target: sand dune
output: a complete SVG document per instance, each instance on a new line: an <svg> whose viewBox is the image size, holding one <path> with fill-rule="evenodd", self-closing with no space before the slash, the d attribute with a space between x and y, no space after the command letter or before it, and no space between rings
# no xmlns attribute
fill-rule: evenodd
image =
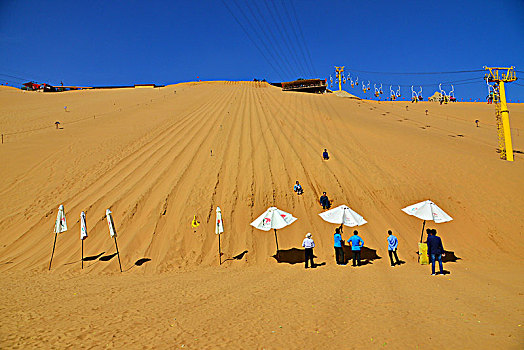
<svg viewBox="0 0 524 350"><path fill-rule="evenodd" d="M249 82L205 82L174 85L158 89L91 90L46 94L0 89L0 129L6 136L0 148L0 198L0 268L5 285L29 278L48 288L57 281L63 284L67 306L79 305L69 292L95 293L103 285L141 290L145 294L132 297L131 306L138 308L142 298L157 300L143 314L132 308L121 314L132 292L128 290L115 298L115 309L103 311L110 323L121 316L118 332L130 344L166 345L173 338L195 348L283 348L311 344L345 344L346 336L338 336L352 319L350 303L362 303L385 315L363 320L361 326L377 327L381 344L368 342L375 332L368 329L355 346L381 346L387 337L397 348L428 344L439 346L463 345L517 347L522 344L522 330L515 325L522 319L522 254L524 166L524 106L510 104L515 163L499 160L493 106L474 103L438 104L434 103L380 102L342 98L336 96L287 93L266 84ZM358 229L369 248L381 257L351 276L334 267L332 238L333 226L321 220L318 199L325 190L335 206L346 203L370 222ZM399 211L405 206L430 198L454 218L453 222L437 225L429 223L443 237L444 247L461 259L450 267L454 281L442 276L444 282L427 281L427 267L418 266L416 253L422 222ZM284 251L299 247L306 232L312 232L316 243L315 256L328 264L314 271L311 290L301 265L278 264L273 257L276 248L273 234L255 230L248 224L273 204L298 218L297 222L279 232L279 246ZM420 283L428 283L428 290L438 290L456 313L485 316L494 329L474 330L447 311L431 307L442 322L452 320L445 328L449 335L422 341L415 335L437 324L419 318L428 295ZM147 344L140 335L150 317L167 317L161 297L188 296L169 305L217 330L200 337L201 325L195 320L178 324L176 334L158 333L157 343ZM110 277L119 273L116 257L106 261L92 258L80 272L79 214L86 210L89 236L85 243L85 256L108 256L115 251L104 216L106 207L113 211L122 261L127 276L116 282ZM49 333L31 341L2 321L2 343L28 345L58 344ZM391 274L385 247L386 230L392 229L400 239L400 256L407 263ZM69 230L58 237L52 272L46 274L53 241L53 226L59 204L65 205ZM215 288L236 298L223 326L205 312L222 312L218 304L209 301ZM226 262L218 268L217 239L214 230L216 205L221 207L225 226L221 244ZM271 328L264 318L272 311L279 323L288 322L290 335L266 342ZM313 296L321 309L305 317L306 328L321 331L300 339L301 326L298 320L307 311L301 302ZM35 312L35 318L20 318L20 324L45 326L46 315L65 316L48 305ZM412 326L384 338L390 318L398 318L396 310ZM505 297L489 311L476 306L474 300L486 304L497 293ZM81 338L89 344L106 345L107 333ZM352 302L342 306L329 300L339 291ZM395 298L383 296L389 290L414 302L395 304ZM5 292L7 300L13 299L30 280ZM19 305L45 302L29 292ZM2 303L1 309L13 320L18 309ZM304 194L298 197L291 189L297 179L303 184ZM304 285L289 295L296 286L288 281L281 288L269 287L293 279ZM358 280L357 297L343 287ZM139 320L136 334L122 325ZM253 324L263 330L264 337L247 330ZM320 154L326 147L332 158L325 163ZM281 312L296 316L298 323L289 323ZM254 305L254 309L239 317L246 303ZM74 330L63 337L71 342L79 335ZM195 214L201 225L196 229L190 225ZM154 322L153 329L174 327ZM467 343L464 331L477 337ZM139 266L134 263L141 258L151 259ZM240 260L228 259L247 250ZM60 121L62 129L56 130L53 122ZM154 290L140 286L147 282ZM102 306L104 298L93 303ZM125 343L112 342L116 348Z"/></svg>

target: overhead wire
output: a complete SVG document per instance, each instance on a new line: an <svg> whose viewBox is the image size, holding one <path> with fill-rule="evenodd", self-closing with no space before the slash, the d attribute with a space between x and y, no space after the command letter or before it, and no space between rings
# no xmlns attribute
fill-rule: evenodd
<svg viewBox="0 0 524 350"><path fill-rule="evenodd" d="M19 80L29 81L30 79L19 77L7 74L1 73L0 72L0 76L5 76L11 78L13 78Z"/></svg>
<svg viewBox="0 0 524 350"><path fill-rule="evenodd" d="M282 47L281 52L284 53L283 56L286 63L287 64L297 69L290 70L289 73L293 74L295 78L301 74L300 68L296 63L296 58L292 55L293 51L289 45L290 44L285 43L282 36L283 32L281 29L277 29L278 25L278 21L276 21L276 17L263 9L262 6L257 5L261 2L255 1L253 3L257 11L259 17L263 19L263 21L266 25L267 30L274 36L276 41L281 43ZM292 56L294 60L295 64L290 61ZM269 18L265 18L267 14L269 14ZM266 9L268 6L265 1ZM279 37L280 41L276 38Z"/></svg>
<svg viewBox="0 0 524 350"><path fill-rule="evenodd" d="M264 18L264 22L268 24L268 30L271 31L275 30L277 32L280 39L285 49L287 59L290 65L294 67L293 74L295 78L296 78L303 73L295 55L293 53L292 45L287 39L286 32L282 25L281 21L277 20L277 16L273 12L269 6L267 1L262 1L265 6L266 11L262 8L259 8L261 18ZM265 16L264 14L268 14L270 16Z"/></svg>
<svg viewBox="0 0 524 350"><path fill-rule="evenodd" d="M390 75L426 75L449 74L470 73L483 72L486 70L463 70L459 71L437 72L389 72L369 71L351 69L351 71L359 73L375 74Z"/></svg>
<svg viewBox="0 0 524 350"><path fill-rule="evenodd" d="M286 26L285 27L285 22L281 15L280 11L277 6L277 2L275 1L265 1L266 6L269 10L268 2L272 5L276 14L279 20L275 16L275 20L282 29L283 36L282 36L284 40L287 44L290 49L291 56L295 62L295 63L300 71L303 76L306 72L303 62L298 56L298 51L295 47L298 43L290 38L289 33Z"/></svg>
<svg viewBox="0 0 524 350"><path fill-rule="evenodd" d="M291 5L291 8L294 20L298 29L302 43L300 47L305 49L306 53L305 57L306 57L311 69L311 71L314 75L318 77L318 73L314 67L312 60L311 53L309 49L309 46L306 41L303 34L302 27L300 24L295 8L295 3L294 5L293 0L290 1ZM287 2L284 0L281 1L285 4Z"/></svg>
<svg viewBox="0 0 524 350"><path fill-rule="evenodd" d="M286 23L290 25L291 30L290 30L294 37L292 40L296 45L298 49L298 53L303 60L304 64L305 71L310 78L313 74L310 66L308 66L308 62L306 58L306 54L303 46L299 38L297 29L295 28L295 24L289 11L285 3L285 1L281 0L280 3L283 10L286 16Z"/></svg>
<svg viewBox="0 0 524 350"><path fill-rule="evenodd" d="M290 65L289 61L284 59L282 55L285 51L281 46L277 39L276 39L272 30L264 30L263 25L259 23L259 20L262 16L255 1L253 3L256 8L257 14L255 14L251 6L249 1L245 3L249 11L250 12L259 28L262 35L266 35L268 32L267 36L269 43L269 47L273 47L276 48L276 54L281 62L286 64L289 71L293 71L294 70L292 65ZM295 70L295 74L297 74L296 72Z"/></svg>
<svg viewBox="0 0 524 350"><path fill-rule="evenodd" d="M278 70L273 63L272 60L268 59L266 55L255 40L254 40L250 34L231 9L227 4L225 0L222 0L222 2L227 9L242 29L251 42L253 43L262 56L271 67L274 71L276 73L281 76L281 77L285 75L285 74L281 67L279 67L280 71L280 73L279 74Z"/></svg>

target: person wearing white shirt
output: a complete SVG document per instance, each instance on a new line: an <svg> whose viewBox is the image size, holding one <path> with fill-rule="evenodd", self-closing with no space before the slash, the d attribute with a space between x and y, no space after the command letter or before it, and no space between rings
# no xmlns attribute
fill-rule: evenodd
<svg viewBox="0 0 524 350"><path fill-rule="evenodd" d="M306 233L306 237L303 241L302 245L305 249L305 267L307 270L308 266L308 262L310 262L311 268L315 267L313 260L313 248L315 247L315 243L311 237L311 233Z"/></svg>

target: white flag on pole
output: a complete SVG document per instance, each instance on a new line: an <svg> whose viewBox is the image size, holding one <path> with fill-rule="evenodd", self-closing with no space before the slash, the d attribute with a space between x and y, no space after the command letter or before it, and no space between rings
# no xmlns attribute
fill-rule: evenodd
<svg viewBox="0 0 524 350"><path fill-rule="evenodd" d="M109 228L109 232L112 238L115 237L116 237L116 231L115 229L113 220L110 209L107 209L106 211L106 215L108 223Z"/></svg>
<svg viewBox="0 0 524 350"><path fill-rule="evenodd" d="M88 237L87 233L86 216L84 211L82 211L80 217L80 239L83 240Z"/></svg>
<svg viewBox="0 0 524 350"><path fill-rule="evenodd" d="M216 234L220 234L224 232L221 210L218 206L216 209L216 223L215 232Z"/></svg>
<svg viewBox="0 0 524 350"><path fill-rule="evenodd" d="M56 233L61 233L67 231L67 227L65 214L64 207L63 205L60 205L58 210L54 231Z"/></svg>

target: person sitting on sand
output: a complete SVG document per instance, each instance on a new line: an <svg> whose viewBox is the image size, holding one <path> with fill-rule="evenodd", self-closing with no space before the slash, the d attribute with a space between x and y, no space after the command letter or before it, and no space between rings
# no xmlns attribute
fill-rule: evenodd
<svg viewBox="0 0 524 350"><path fill-rule="evenodd" d="M435 235L437 233L436 229L427 229L428 234L427 243L428 250L428 255L430 259L432 266L432 274L430 275L435 275L435 263L437 259L439 263L440 273L442 276L444 273L442 260L442 256L444 256L444 250L441 238Z"/></svg>
<svg viewBox="0 0 524 350"><path fill-rule="evenodd" d="M323 192L323 194L320 198L319 201L322 206L324 210L330 208L330 202L326 194L326 192Z"/></svg>
<svg viewBox="0 0 524 350"><path fill-rule="evenodd" d="M324 149L323 154L323 160L329 160L329 156L327 150L328 149Z"/></svg>
<svg viewBox="0 0 524 350"><path fill-rule="evenodd" d="M307 270L308 266L308 261L309 261L312 268L315 267L313 260L313 248L315 247L315 243L311 237L311 233L306 233L306 237L303 241L302 245L305 249L305 267Z"/></svg>
<svg viewBox="0 0 524 350"><path fill-rule="evenodd" d="M352 261L353 266L361 266L361 247L363 247L364 243L364 242L361 237L358 236L358 231L354 229L354 233L353 235L348 241L351 247L353 255L353 263Z"/></svg>
<svg viewBox="0 0 524 350"><path fill-rule="evenodd" d="M391 266L395 266L395 264L400 265L400 263L399 259L397 255L398 239L393 235L391 230L388 230L388 235L387 239L388 245L388 252L391 264ZM393 257L395 258L395 262L394 263Z"/></svg>
<svg viewBox="0 0 524 350"><path fill-rule="evenodd" d="M301 184L300 186L298 179L295 184L293 190L298 193L296 194L299 195L303 194L303 190Z"/></svg>
<svg viewBox="0 0 524 350"><path fill-rule="evenodd" d="M334 239L334 247L335 251L336 261L338 265L343 265L344 263L344 254L342 244L343 242L339 227L338 226L335 230Z"/></svg>

